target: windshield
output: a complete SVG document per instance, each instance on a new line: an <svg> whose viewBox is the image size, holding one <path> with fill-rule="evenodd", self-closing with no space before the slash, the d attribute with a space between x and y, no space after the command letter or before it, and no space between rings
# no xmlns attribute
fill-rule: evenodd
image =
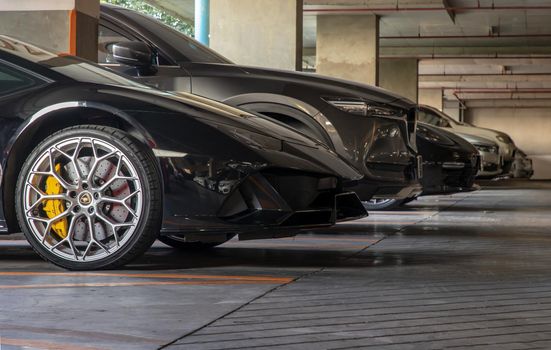
<svg viewBox="0 0 551 350"><path fill-rule="evenodd" d="M138 12L121 8L116 8L116 11L122 14L141 27L152 33L179 53L178 54L182 56L178 59L183 62L210 63L214 63L231 64L232 62L197 41L159 21L152 17L142 14Z"/></svg>
<svg viewBox="0 0 551 350"><path fill-rule="evenodd" d="M431 111L439 116L443 118L451 124L456 125L464 125L447 115L437 109L430 108Z"/></svg>
<svg viewBox="0 0 551 350"><path fill-rule="evenodd" d="M134 87L147 88L146 86L83 59L76 57L53 53L38 46L23 42L11 37L4 36L0 36L0 49L4 50L15 55L50 69L76 81L112 85L129 86Z"/></svg>

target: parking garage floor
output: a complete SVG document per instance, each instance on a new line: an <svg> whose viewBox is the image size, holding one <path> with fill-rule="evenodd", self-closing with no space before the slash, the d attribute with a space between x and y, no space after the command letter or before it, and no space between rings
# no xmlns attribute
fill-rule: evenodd
<svg viewBox="0 0 551 350"><path fill-rule="evenodd" d="M210 252L182 254L158 243L142 259L124 270L95 273L66 272L40 260L19 235L0 241L0 349L172 349L348 349L363 348L386 349L551 349L551 182L507 182L485 183L482 190L474 193L424 198L399 211L372 214L369 218L314 234L305 234L292 239L232 242Z"/></svg>

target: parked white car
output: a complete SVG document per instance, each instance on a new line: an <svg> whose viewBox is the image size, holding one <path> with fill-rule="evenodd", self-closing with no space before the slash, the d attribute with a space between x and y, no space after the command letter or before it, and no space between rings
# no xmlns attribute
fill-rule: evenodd
<svg viewBox="0 0 551 350"><path fill-rule="evenodd" d="M499 154L501 158L501 162L502 174L509 174L515 157L515 153L517 149L512 139L505 133L495 130L482 128L459 122L435 108L424 105L419 105L419 121L421 121L436 126L449 129L467 135L477 136L489 139L499 145Z"/></svg>
<svg viewBox="0 0 551 350"><path fill-rule="evenodd" d="M482 178L491 178L503 174L501 155L500 157L499 145L488 138L455 132L452 130L453 133L461 137L473 145L478 151L481 157L481 167L477 177Z"/></svg>

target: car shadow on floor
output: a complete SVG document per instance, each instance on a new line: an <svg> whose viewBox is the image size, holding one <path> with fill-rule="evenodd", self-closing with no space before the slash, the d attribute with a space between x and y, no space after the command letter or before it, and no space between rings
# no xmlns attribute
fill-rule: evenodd
<svg viewBox="0 0 551 350"><path fill-rule="evenodd" d="M184 252L166 248L154 248L136 262L125 267L126 270L162 270L208 268L247 267L278 268L284 269L301 268L369 268L408 265L441 264L457 264L464 260L472 259L474 257L467 253L459 253L455 251L435 250L381 251L369 249L353 251L343 251L311 248L307 250L299 249L260 247L233 247L232 244L200 252Z"/></svg>

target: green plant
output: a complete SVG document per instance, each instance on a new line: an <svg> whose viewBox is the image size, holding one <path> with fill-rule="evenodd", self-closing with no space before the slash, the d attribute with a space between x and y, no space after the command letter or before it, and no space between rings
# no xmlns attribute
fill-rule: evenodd
<svg viewBox="0 0 551 350"><path fill-rule="evenodd" d="M151 16L181 32L189 36L193 36L194 32L194 28L193 25L183 20L183 19L167 13L161 9L158 8L150 4L143 0L101 0L101 2L117 5L122 7L140 12Z"/></svg>

